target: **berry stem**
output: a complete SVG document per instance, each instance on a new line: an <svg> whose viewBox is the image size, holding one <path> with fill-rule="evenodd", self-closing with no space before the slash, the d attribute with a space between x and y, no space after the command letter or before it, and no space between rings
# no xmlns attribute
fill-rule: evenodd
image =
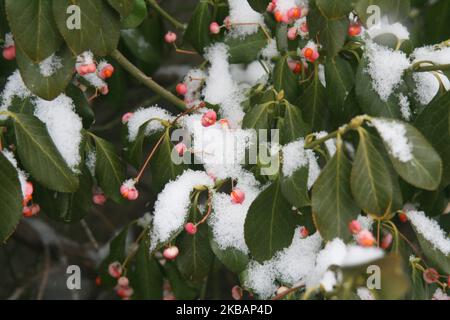
<svg viewBox="0 0 450 320"><path fill-rule="evenodd" d="M144 172L150 161L154 155L156 151L164 139L167 133L167 131L165 131L161 136L155 145L152 149L145 162L141 168L138 174L134 180L137 184L139 182Z"/></svg>
<svg viewBox="0 0 450 320"><path fill-rule="evenodd" d="M116 49L112 52L111 56L126 70L146 86L165 99L173 104L182 111L186 110L186 105L184 101L180 99L157 83L150 77L146 75L139 69L128 60L120 51Z"/></svg>
<svg viewBox="0 0 450 320"><path fill-rule="evenodd" d="M135 241L132 245L130 251L122 264L123 269L125 270L124 275L126 275L127 266L128 264L138 251L139 245L141 241L147 232L148 231L148 227L144 228Z"/></svg>
<svg viewBox="0 0 450 320"><path fill-rule="evenodd" d="M210 215L212 210L212 206L211 202L212 192L210 191L208 191L208 209L206 213L202 219L196 224L197 226L202 224L207 220Z"/></svg>
<svg viewBox="0 0 450 320"><path fill-rule="evenodd" d="M157 0L147 0L148 4L164 18L176 28L181 31L183 31L186 29L186 25L180 22L176 19L173 17L161 7L159 5L156 1Z"/></svg>

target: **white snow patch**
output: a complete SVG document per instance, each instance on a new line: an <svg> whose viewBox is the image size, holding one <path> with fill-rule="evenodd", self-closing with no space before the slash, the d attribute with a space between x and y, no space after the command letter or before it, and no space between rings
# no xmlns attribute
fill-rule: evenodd
<svg viewBox="0 0 450 320"><path fill-rule="evenodd" d="M145 135L148 136L159 131L163 131L164 127L159 120L173 121L174 117L166 110L155 106L145 108L140 108L136 111L133 114L130 118L127 123L128 131L128 139L130 142L134 141L137 137L139 130L142 125L148 121L150 121L147 125L145 131Z"/></svg>

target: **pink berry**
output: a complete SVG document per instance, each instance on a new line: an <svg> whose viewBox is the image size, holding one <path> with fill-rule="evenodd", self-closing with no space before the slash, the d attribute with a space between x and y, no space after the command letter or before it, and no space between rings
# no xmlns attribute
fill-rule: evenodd
<svg viewBox="0 0 450 320"><path fill-rule="evenodd" d="M176 91L178 95L182 96L186 95L187 91L188 91L187 86L187 85L183 83L178 83L176 87Z"/></svg>
<svg viewBox="0 0 450 320"><path fill-rule="evenodd" d="M184 154L187 150L187 146L182 142L179 143L175 145L175 149L180 157L184 155Z"/></svg>
<svg viewBox="0 0 450 320"><path fill-rule="evenodd" d="M24 217L28 218L33 216L32 214L32 210L30 206L26 206L24 207L23 208L22 213Z"/></svg>
<svg viewBox="0 0 450 320"><path fill-rule="evenodd" d="M306 60L313 63L314 62L320 57L320 56L317 50L313 48L309 47L306 47L302 49L302 53Z"/></svg>
<svg viewBox="0 0 450 320"><path fill-rule="evenodd" d="M113 75L114 71L114 67L110 64L106 64L103 68L99 73L99 77L102 79L107 79L111 77Z"/></svg>
<svg viewBox="0 0 450 320"><path fill-rule="evenodd" d="M170 31L166 33L164 38L166 43L172 44L173 43L177 40L177 35L173 32Z"/></svg>
<svg viewBox="0 0 450 320"><path fill-rule="evenodd" d="M218 23L216 22L212 22L209 27L210 33L213 34L218 34L220 31L220 27Z"/></svg>
<svg viewBox="0 0 450 320"><path fill-rule="evenodd" d="M372 247L375 243L376 242L374 237L372 233L370 231L366 230L361 230L357 235L357 242L360 246L365 247Z"/></svg>
<svg viewBox="0 0 450 320"><path fill-rule="evenodd" d="M207 111L207 112L203 114L201 121L201 122L204 127L208 127L213 125L215 124L217 119L217 115L215 111Z"/></svg>
<svg viewBox="0 0 450 320"><path fill-rule="evenodd" d="M97 71L97 67L96 67L95 63L91 63L86 66L87 73L93 73Z"/></svg>
<svg viewBox="0 0 450 320"><path fill-rule="evenodd" d="M302 226L299 228L300 236L302 239L308 237L309 233L309 231L306 227Z"/></svg>
<svg viewBox="0 0 450 320"><path fill-rule="evenodd" d="M439 274L436 269L432 268L427 268L423 273L423 278L426 283L431 284L437 282L439 279Z"/></svg>
<svg viewBox="0 0 450 320"><path fill-rule="evenodd" d="M92 198L93 203L97 205L102 206L105 204L106 200L106 195L105 197L104 193L94 193L93 197Z"/></svg>
<svg viewBox="0 0 450 320"><path fill-rule="evenodd" d="M25 197L31 197L34 191L34 188L32 183L30 182L26 182L24 193L25 193Z"/></svg>
<svg viewBox="0 0 450 320"><path fill-rule="evenodd" d="M129 279L127 277L123 276L121 276L118 280L118 282L117 282L119 286L126 287L129 285Z"/></svg>
<svg viewBox="0 0 450 320"><path fill-rule="evenodd" d="M235 300L241 300L243 296L243 291L241 287L236 285L236 286L233 287L231 291L232 298Z"/></svg>
<svg viewBox="0 0 450 320"><path fill-rule="evenodd" d="M197 230L197 226L194 224L190 222L186 224L184 228L185 228L185 230L188 234L192 235L196 234Z"/></svg>
<svg viewBox="0 0 450 320"><path fill-rule="evenodd" d="M219 124L220 124L222 128L227 129L231 128L230 127L230 124L228 120L229 119L221 119L219 120Z"/></svg>
<svg viewBox="0 0 450 320"><path fill-rule="evenodd" d="M301 16L301 9L297 7L295 7L288 10L288 17L291 19L295 19L293 20L300 18Z"/></svg>
<svg viewBox="0 0 450 320"><path fill-rule="evenodd" d="M127 113L125 113L122 117L122 123L124 124L128 123L128 122L133 115L135 113L129 112Z"/></svg>
<svg viewBox="0 0 450 320"><path fill-rule="evenodd" d="M287 36L290 41L291 39L291 41L296 39L297 37L297 29L296 27L292 27L288 29Z"/></svg>
<svg viewBox="0 0 450 320"><path fill-rule="evenodd" d="M163 257L168 260L173 260L178 256L179 252L179 251L178 247L174 246L171 246L167 248L163 251Z"/></svg>
<svg viewBox="0 0 450 320"><path fill-rule="evenodd" d="M286 13L282 15L281 22L286 23L284 24L288 24L290 21L290 20L287 13Z"/></svg>
<svg viewBox="0 0 450 320"><path fill-rule="evenodd" d="M133 186L128 186L127 184L123 184L120 189L120 192L121 194L124 198L129 200L132 201L136 200L138 198L139 194L138 190Z"/></svg>
<svg viewBox="0 0 450 320"><path fill-rule="evenodd" d="M123 287L122 286L118 288L117 288L116 292L118 296L125 300L129 299L132 295L133 295L134 291L132 288L127 286Z"/></svg>
<svg viewBox="0 0 450 320"><path fill-rule="evenodd" d="M300 27L300 31L303 33L307 33L309 32L309 28L307 23L305 22L301 24Z"/></svg>
<svg viewBox="0 0 450 320"><path fill-rule="evenodd" d="M109 93L109 89L108 85L105 85L100 88L100 93L103 95L107 95Z"/></svg>
<svg viewBox="0 0 450 320"><path fill-rule="evenodd" d="M241 204L244 202L245 198L245 193L239 189L235 187L231 193L231 200L233 204Z"/></svg>
<svg viewBox="0 0 450 320"><path fill-rule="evenodd" d="M86 75L88 73L88 69L87 65L80 65L76 67L76 70L79 75L82 76Z"/></svg>
<svg viewBox="0 0 450 320"><path fill-rule="evenodd" d="M275 6L272 2L268 4L266 11L269 12L273 12L276 7L276 4Z"/></svg>
<svg viewBox="0 0 450 320"><path fill-rule="evenodd" d="M357 234L361 231L361 227L360 223L356 220L352 220L349 224L349 229L352 234Z"/></svg>
<svg viewBox="0 0 450 320"><path fill-rule="evenodd" d="M226 28L226 29L230 30L231 29L231 25L232 25L230 16L228 16L223 20L225 21L223 21Z"/></svg>
<svg viewBox="0 0 450 320"><path fill-rule="evenodd" d="M110 263L108 267L108 272L110 276L117 279L122 275L123 269L121 263L117 261Z"/></svg>
<svg viewBox="0 0 450 320"><path fill-rule="evenodd" d="M381 242L381 248L386 250L387 249L391 246L393 238L393 235L391 233L387 233L383 238Z"/></svg>
<svg viewBox="0 0 450 320"><path fill-rule="evenodd" d="M13 46L6 47L4 48L2 53L5 60L6 60L10 61L15 59L16 55L16 49L15 45L11 45Z"/></svg>
<svg viewBox="0 0 450 320"><path fill-rule="evenodd" d="M40 211L40 206L37 204L33 204L31 207L31 212L32 216L33 216L37 215Z"/></svg>

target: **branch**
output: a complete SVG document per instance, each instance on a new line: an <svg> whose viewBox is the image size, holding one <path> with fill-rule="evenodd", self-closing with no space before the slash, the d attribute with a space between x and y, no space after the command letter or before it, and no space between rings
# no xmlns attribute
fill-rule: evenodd
<svg viewBox="0 0 450 320"><path fill-rule="evenodd" d="M147 1L152 8L156 11L164 18L169 22L176 28L182 31L184 31L186 29L186 25L180 22L173 17L162 8L159 5L156 1L157 0L147 0Z"/></svg>
<svg viewBox="0 0 450 320"><path fill-rule="evenodd" d="M116 49L112 52L111 56L126 70L131 74L138 80L153 91L160 96L173 104L182 111L186 110L186 105L184 101L180 99L157 83L150 77L146 75L139 69L128 60L121 52Z"/></svg>

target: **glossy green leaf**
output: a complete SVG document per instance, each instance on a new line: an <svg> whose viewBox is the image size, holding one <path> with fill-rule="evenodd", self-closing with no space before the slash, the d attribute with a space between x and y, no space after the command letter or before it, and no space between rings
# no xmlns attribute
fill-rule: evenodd
<svg viewBox="0 0 450 320"><path fill-rule="evenodd" d="M116 49L120 34L120 24L118 15L103 1L77 0L59 0L53 2L53 14L55 18L56 24L60 33L73 53L77 55L87 50L91 50L96 55L104 56ZM75 5L79 7L80 11L80 18L81 28L68 29L73 26L66 20L71 19L70 15L66 13L67 9L70 5Z"/></svg>
<svg viewBox="0 0 450 320"><path fill-rule="evenodd" d="M291 205L297 208L305 207L310 205L310 198L308 192L308 187L307 185L309 173L309 168L310 167L306 166L301 168L294 172L291 176L287 177L283 177L281 180L281 190L284 197L289 201Z"/></svg>
<svg viewBox="0 0 450 320"><path fill-rule="evenodd" d="M130 15L133 9L135 0L108 0L108 2L119 14L120 12L121 17L124 18Z"/></svg>
<svg viewBox="0 0 450 320"><path fill-rule="evenodd" d="M338 1L328 0L316 0L316 6L319 8L323 15L329 19L334 19L341 18L348 15L352 10L352 0L342 0Z"/></svg>
<svg viewBox="0 0 450 320"><path fill-rule="evenodd" d="M351 187L352 193L357 204L367 213L383 216L391 207L393 200L393 191L392 182L389 171L384 159L374 146L369 135L363 128L358 129L360 139L353 166L351 176Z"/></svg>
<svg viewBox="0 0 450 320"><path fill-rule="evenodd" d="M380 16L386 16L389 18L389 22L392 23L399 22L405 20L409 16L410 10L410 0L358 0L355 4L355 9L358 15L364 23L367 23L370 18L375 14L375 10L368 10L370 6L376 5L379 9Z"/></svg>
<svg viewBox="0 0 450 320"><path fill-rule="evenodd" d="M191 283L186 280L180 273L176 265L176 262L172 261L168 261L164 266L165 273L171 285L173 292L175 296L178 300L190 300L195 299L198 295L199 289Z"/></svg>
<svg viewBox="0 0 450 320"><path fill-rule="evenodd" d="M212 233L210 236L210 245L212 250L217 258L231 271L235 273L239 273L243 271L247 266L249 262L249 258L248 255L234 248L230 247L222 250L214 239Z"/></svg>
<svg viewBox="0 0 450 320"><path fill-rule="evenodd" d="M324 239L328 241L332 240L337 237L346 240L351 236L348 227L348 223L356 218L361 211L351 196L350 182L352 165L344 152L342 145L338 143L337 151L330 161L326 165L314 185L312 192L312 205L314 220L317 228Z"/></svg>
<svg viewBox="0 0 450 320"><path fill-rule="evenodd" d="M426 9L425 18L425 31L427 35L425 39L428 44L434 44L439 43L446 40L450 38L450 31L448 27L448 22L450 19L450 2L446 0L441 0L434 2Z"/></svg>
<svg viewBox="0 0 450 320"><path fill-rule="evenodd" d="M252 9L258 12L263 13L266 11L268 5L271 0L248 0L249 5L253 8Z"/></svg>
<svg viewBox="0 0 450 320"><path fill-rule="evenodd" d="M56 148L46 129L45 125L33 116L25 114L16 113L12 115L17 143L19 157L25 169L40 183L50 189L61 192L73 192L77 190L79 184L78 177L70 170L62 157Z"/></svg>
<svg viewBox="0 0 450 320"><path fill-rule="evenodd" d="M147 8L146 1L144 0L134 0L133 3L133 8L130 14L123 19L122 19L121 23L121 27L124 29L131 29L136 28L144 21L147 16Z"/></svg>
<svg viewBox="0 0 450 320"><path fill-rule="evenodd" d="M120 194L120 187L126 178L125 171L126 173L126 165L119 156L116 151L114 145L107 141L92 134L91 135L95 141L96 151L96 159L95 172L99 185L107 196L117 202L121 202L122 198Z"/></svg>
<svg viewBox="0 0 450 320"><path fill-rule="evenodd" d="M297 219L286 199L282 196L281 191L280 181L276 180L257 197L251 205L248 211L245 222L244 229L245 240L252 256L259 262L271 259L275 253L290 245L297 225Z"/></svg>
<svg viewBox="0 0 450 320"><path fill-rule="evenodd" d="M284 145L296 140L301 137L306 136L311 131L310 127L303 119L302 114L300 108L296 106L286 102L285 107L284 122L280 129L280 142Z"/></svg>
<svg viewBox="0 0 450 320"><path fill-rule="evenodd" d="M397 120L383 119L383 121L394 124L400 124L404 126L406 131L405 135L411 148L412 160L405 162L400 161L389 152L389 156L394 167L398 174L406 181L415 187L431 191L437 189L441 181L442 171L442 162L440 156L418 130L411 125ZM385 141L386 149L390 151L389 146Z"/></svg>
<svg viewBox="0 0 450 320"><path fill-rule="evenodd" d="M75 85L69 84L66 89L65 94L72 99L74 103L76 112L82 119L83 126L85 129L89 129L93 123L95 119L95 115L91 105L83 92L77 87Z"/></svg>
<svg viewBox="0 0 450 320"><path fill-rule="evenodd" d="M273 84L275 89L279 92L283 89L285 98L291 102L294 102L298 97L299 91L299 87L296 75L291 71L288 65L288 56L282 56L276 63L273 72Z"/></svg>
<svg viewBox="0 0 450 320"><path fill-rule="evenodd" d="M208 46L211 41L209 29L209 26L212 21L212 15L210 10L208 1L204 0L200 0L197 5L195 9L191 19L186 30L184 39L188 42L194 47L197 52L203 53L204 49Z"/></svg>
<svg viewBox="0 0 450 320"><path fill-rule="evenodd" d="M22 79L29 90L36 95L46 100L52 100L62 93L70 82L73 75L73 70L75 66L76 58L66 46L63 46L62 49L55 53L54 64L59 60L60 67L55 70L53 74L42 74L42 70L47 70L42 68L42 64L48 60L45 60L41 64L35 63L26 56L19 47L17 50L17 61Z"/></svg>
<svg viewBox="0 0 450 320"><path fill-rule="evenodd" d="M263 129L269 129L269 118L271 118L270 110L274 103L270 102L254 106L245 114L243 121L243 128L250 129L256 129L254 130Z"/></svg>
<svg viewBox="0 0 450 320"><path fill-rule="evenodd" d="M13 233L22 216L22 203L23 197L17 171L5 156L0 151L0 228L0 243L5 242L9 236Z"/></svg>
<svg viewBox="0 0 450 320"><path fill-rule="evenodd" d="M262 49L267 45L268 41L263 31L259 30L257 33L244 37L246 38L236 37L230 37L225 40L225 44L229 47L229 62L232 64L244 63L248 63L252 62L257 59Z"/></svg>
<svg viewBox="0 0 450 320"><path fill-rule="evenodd" d="M14 35L14 39L18 46L33 62L40 62L56 51L57 51L63 40L57 30L53 17L52 10L52 0L7 0L5 3L7 16L11 29ZM62 19L66 19L65 9ZM55 1L59 3L64 1Z"/></svg>

